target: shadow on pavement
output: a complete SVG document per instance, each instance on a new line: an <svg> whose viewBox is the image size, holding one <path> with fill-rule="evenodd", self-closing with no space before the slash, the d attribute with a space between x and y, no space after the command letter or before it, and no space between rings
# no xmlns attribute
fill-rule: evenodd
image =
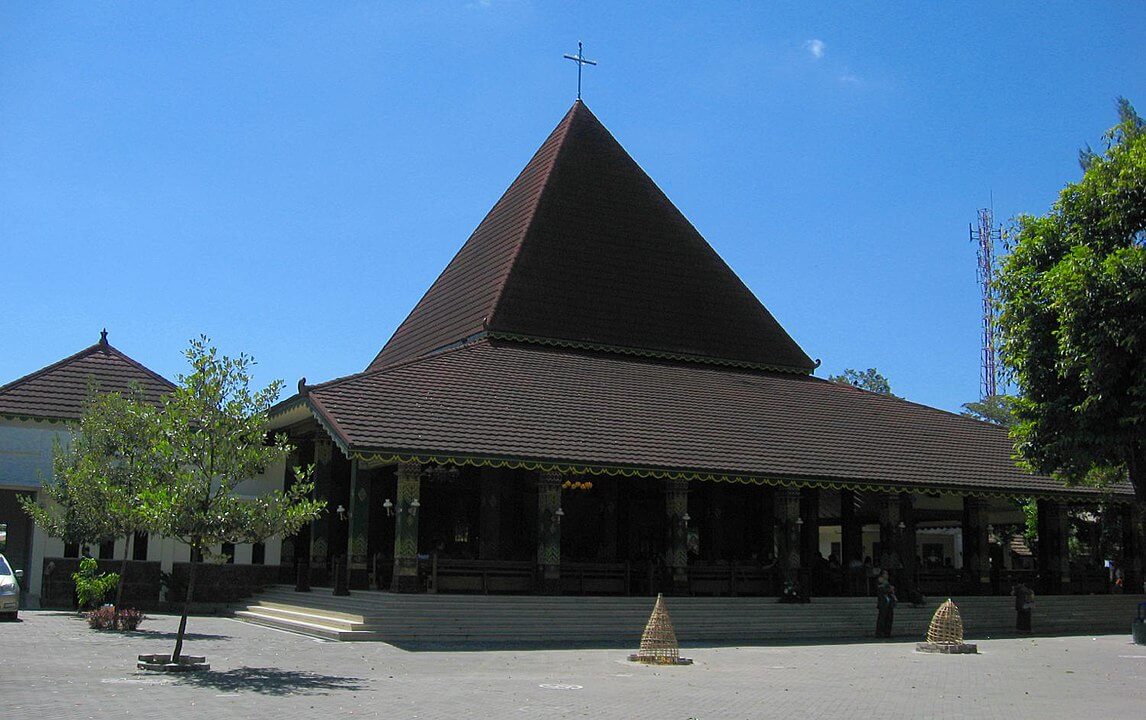
<svg viewBox="0 0 1146 720"><path fill-rule="evenodd" d="M227 671L212 671L180 675L178 684L208 688L226 692L239 692L246 691L275 696L298 695L324 695L334 691L359 691L367 689L364 679L319 674L305 671L295 671L270 668L241 667Z"/></svg>
<svg viewBox="0 0 1146 720"><path fill-rule="evenodd" d="M147 629L137 629L133 631L103 631L129 637L141 637L151 639L162 639L174 641L177 637L177 633L172 631L163 631ZM227 640L232 639L232 636L227 635L203 633L186 632L184 636L186 641L216 640Z"/></svg>

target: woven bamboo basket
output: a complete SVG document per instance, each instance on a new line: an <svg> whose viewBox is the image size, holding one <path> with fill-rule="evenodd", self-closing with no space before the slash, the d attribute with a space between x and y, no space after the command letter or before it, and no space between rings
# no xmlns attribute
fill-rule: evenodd
<svg viewBox="0 0 1146 720"><path fill-rule="evenodd" d="M948 599L937 608L929 625L926 642L916 644L916 650L921 652L949 654L977 654L977 645L963 642L964 632L962 619L958 608L952 600Z"/></svg>
<svg viewBox="0 0 1146 720"><path fill-rule="evenodd" d="M958 608L952 600L948 599L938 607L931 620L927 633L927 642L935 644L962 644L964 639L964 631L962 619Z"/></svg>
<svg viewBox="0 0 1146 720"><path fill-rule="evenodd" d="M642 635L638 652L628 657L632 661L653 664L671 665L682 664L691 664L691 659L681 658L673 624L662 595L658 594L651 616Z"/></svg>

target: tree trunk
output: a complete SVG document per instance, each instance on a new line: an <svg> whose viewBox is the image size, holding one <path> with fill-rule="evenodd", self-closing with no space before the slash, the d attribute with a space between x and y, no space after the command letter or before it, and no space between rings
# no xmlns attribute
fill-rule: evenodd
<svg viewBox="0 0 1146 720"><path fill-rule="evenodd" d="M1135 444L1129 455L1128 466L1130 481L1134 489L1136 498L1139 502L1146 502L1146 446L1139 444Z"/></svg>
<svg viewBox="0 0 1146 720"><path fill-rule="evenodd" d="M171 662L176 663L181 655L189 611L193 596L197 563L195 560L195 547L192 548L186 597L177 635L175 648L172 654Z"/></svg>
<svg viewBox="0 0 1146 720"><path fill-rule="evenodd" d="M122 608L122 601L125 583L126 573L131 551L131 546L134 536L134 532L129 532L125 537L125 550L121 566L114 605L117 619Z"/></svg>

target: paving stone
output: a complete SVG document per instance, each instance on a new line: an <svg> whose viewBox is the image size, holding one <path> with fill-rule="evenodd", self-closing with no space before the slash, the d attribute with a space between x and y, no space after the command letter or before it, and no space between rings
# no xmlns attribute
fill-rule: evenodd
<svg viewBox="0 0 1146 720"><path fill-rule="evenodd" d="M931 655L913 652L918 637L879 643L826 644L736 648L684 647L696 664L684 667L641 666L625 660L631 650L406 651L382 643L360 644L327 642L222 618L191 617L186 652L207 656L212 671L183 677L135 671L137 654L171 652L177 617L152 616L137 633L99 633L68 612L26 611L19 623L0 623L0 696L8 718L237 717L283 720L364 716L392 718L522 717L667 718L996 718L1137 717L1146 703L1146 646L1132 645L1129 635L984 640L977 655Z"/></svg>

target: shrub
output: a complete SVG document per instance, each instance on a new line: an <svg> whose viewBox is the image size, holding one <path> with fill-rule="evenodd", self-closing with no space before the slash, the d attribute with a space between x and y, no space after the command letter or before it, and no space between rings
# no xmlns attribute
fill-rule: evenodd
<svg viewBox="0 0 1146 720"><path fill-rule="evenodd" d="M117 626L119 630L128 631L134 631L146 617L142 612L133 608L125 608L117 614Z"/></svg>
<svg viewBox="0 0 1146 720"><path fill-rule="evenodd" d="M143 613L133 608L125 608L118 612L113 605L104 605L89 612L87 617L90 628L100 630L113 630L132 631L137 629L140 623L147 618Z"/></svg>
<svg viewBox="0 0 1146 720"><path fill-rule="evenodd" d="M93 629L102 630L106 630L115 629L116 623L116 614L114 606L109 605L105 605L89 612L87 616L89 627Z"/></svg>
<svg viewBox="0 0 1146 720"><path fill-rule="evenodd" d="M108 573L98 574L98 562L92 557L81 559L78 573L73 573L72 578L75 584L77 598L81 610L94 607L103 602L117 586L120 576L116 573Z"/></svg>

